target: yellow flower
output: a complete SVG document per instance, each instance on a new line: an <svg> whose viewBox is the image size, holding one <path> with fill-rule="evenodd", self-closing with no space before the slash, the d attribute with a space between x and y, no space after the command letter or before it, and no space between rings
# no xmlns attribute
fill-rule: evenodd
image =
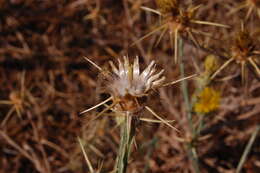
<svg viewBox="0 0 260 173"><path fill-rule="evenodd" d="M220 92L217 91L209 87L205 87L198 95L198 99L194 106L194 109L196 113L206 114L215 110L219 107L220 99Z"/></svg>

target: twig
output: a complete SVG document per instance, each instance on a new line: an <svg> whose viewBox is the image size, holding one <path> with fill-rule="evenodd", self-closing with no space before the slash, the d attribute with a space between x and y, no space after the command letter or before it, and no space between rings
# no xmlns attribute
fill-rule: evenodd
<svg viewBox="0 0 260 173"><path fill-rule="evenodd" d="M82 151L87 164L90 171L90 173L94 173L94 170L89 159L85 150L84 147L82 140L78 137L77 138L79 143Z"/></svg>
<svg viewBox="0 0 260 173"><path fill-rule="evenodd" d="M251 149L253 144L260 129L260 123L256 128L252 135L251 136L250 140L249 140L243 153L241 158L240 159L239 163L236 170L236 173L240 173L243 165L244 164Z"/></svg>

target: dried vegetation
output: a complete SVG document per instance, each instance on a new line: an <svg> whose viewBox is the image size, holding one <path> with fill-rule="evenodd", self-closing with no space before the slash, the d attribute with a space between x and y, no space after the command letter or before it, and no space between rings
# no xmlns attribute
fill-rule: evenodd
<svg viewBox="0 0 260 173"><path fill-rule="evenodd" d="M108 68L107 62L126 55L133 58L139 55L141 70L154 60L160 69L164 69L164 75L169 82L195 73L200 75L196 79L187 81L185 90L185 83L159 89L146 97L139 98L138 102L147 105L166 119L175 119L174 125L180 132L168 128L161 123L144 123L140 120L136 126L136 146L133 150L128 169L129 173L141 172L146 173L188 172L197 171L196 163L200 172L227 173L238 171L250 173L260 172L260 139L256 130L260 123L260 57L260 9L258 0L208 0L188 0L179 2L181 7L172 4L177 13L172 14L171 22L166 27L164 17L152 12L151 8L163 13L173 9L163 8L159 9L155 1L141 0L45 0L41 1L25 0L0 0L0 145L0 172L16 173L20 172L29 173L35 172L46 173L76 173L92 171L108 172L112 170L117 155L119 142L119 128L110 116L114 115L112 111L105 112L100 119L95 116L106 109L105 105L91 111L86 115L78 115L82 111L110 97L99 88L102 83L98 77L99 71L82 57L87 57L104 69ZM197 101L206 87L210 94L216 90L219 100L219 107L214 101L214 111L208 111L206 101ZM186 99L190 99L191 104L200 103L201 112L186 105ZM229 26L229 28L203 24L208 21ZM81 149L84 145L89 161L86 165ZM140 110L142 117L152 117L146 109ZM250 149L246 158L240 159L246 147ZM177 52L179 43L183 42L183 47ZM215 59L205 61L209 55ZM163 37L163 31L171 34ZM179 36L174 41L170 36ZM181 10L192 10L186 14ZM179 53L184 55L176 60ZM181 18L172 19L178 14Z"/></svg>

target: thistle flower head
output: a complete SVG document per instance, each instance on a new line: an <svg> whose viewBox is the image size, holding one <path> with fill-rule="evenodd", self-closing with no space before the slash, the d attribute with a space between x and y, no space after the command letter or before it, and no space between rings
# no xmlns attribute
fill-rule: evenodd
<svg viewBox="0 0 260 173"><path fill-rule="evenodd" d="M112 71L109 76L107 80L107 84L106 88L114 98L115 97L121 98L129 96L136 97L141 97L146 95L151 89L155 89L159 87L163 82L166 78L162 75L164 71L164 70L159 71L161 72L156 72L155 63L153 60L144 70L145 71L140 72L139 61L138 57L136 57L133 64L130 63L128 57L124 56L124 61L122 62L119 58L118 61L118 67L116 67L114 63L110 61L110 64Z"/></svg>
<svg viewBox="0 0 260 173"><path fill-rule="evenodd" d="M111 61L109 62L111 70L107 72L86 57L84 57L87 61L97 68L101 73L101 78L102 76L105 91L111 95L109 98L88 109L84 110L79 114L83 114L92 110L102 105L107 107L97 115L97 117L110 110L128 115L134 115L142 108L139 103L137 98L145 96L149 93L150 90L155 89L166 86L172 85L181 81L189 79L197 75L196 74L182 78L178 80L167 83L164 83L165 77L161 74L163 74L164 70L157 72L155 62L153 61L140 73L139 60L137 56L132 64L130 63L128 57L123 57L123 62L118 58L118 67ZM167 121L166 121L158 115L150 108L147 106L143 106L161 122L176 130L178 130ZM113 103L110 105L105 104L113 99Z"/></svg>
<svg viewBox="0 0 260 173"><path fill-rule="evenodd" d="M216 110L217 109L218 109L220 102L220 93L212 88L208 87L206 87L197 95L198 99L194 106L194 111L198 113L206 114Z"/></svg>

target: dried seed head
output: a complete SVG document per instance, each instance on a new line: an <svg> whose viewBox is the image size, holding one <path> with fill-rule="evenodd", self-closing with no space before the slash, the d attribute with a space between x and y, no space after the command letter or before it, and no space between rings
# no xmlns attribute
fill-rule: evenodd
<svg viewBox="0 0 260 173"><path fill-rule="evenodd" d="M111 96L107 99L90 108L83 111L79 114L83 114L92 110L102 105L107 107L97 115L97 117L110 110L120 113L124 113L126 115L136 115L136 112L140 111L142 107L140 105L137 98L145 96L149 93L150 90L160 87L172 85L178 82L192 78L197 75L192 75L169 83L163 84L165 77L162 75L164 71L156 72L155 62L153 61L140 73L139 60L137 56L132 64L130 63L128 57L124 57L123 63L119 58L118 61L118 68L113 62L109 62L111 69L109 72L104 70L89 59L85 57L86 60L92 64L101 72L102 80L106 90ZM151 109L147 106L144 107L161 122L176 130L177 129L162 118ZM110 105L105 104L113 99L113 103Z"/></svg>
<svg viewBox="0 0 260 173"><path fill-rule="evenodd" d="M209 35L204 33L197 30L193 25L194 24L210 25L215 26L229 28L229 26L217 23L198 20L194 18L196 18L196 12L201 6L202 5L194 6L189 6L188 8L181 4L180 1L176 0L156 0L157 5L160 11L144 7L142 9L158 14L158 15L162 16L162 23L161 25L157 27L149 33L142 37L138 40L133 43L133 45L137 43L158 31L162 31L156 43L156 45L158 45L160 41L164 36L167 31L169 31L171 48L174 49L174 59L175 63L177 63L178 55L178 51L177 46L180 35L183 37L187 38L188 37L197 47L201 47L196 39L193 34L194 33L199 33L205 35Z"/></svg>
<svg viewBox="0 0 260 173"><path fill-rule="evenodd" d="M143 72L140 72L139 61L138 57L136 57L133 64L129 63L129 61L128 57L124 57L124 61L122 62L119 58L118 61L118 67L115 66L113 62L109 62L112 70L106 81L106 87L108 91L114 98L137 97L141 97L147 95L147 94L151 89L155 89L162 85L162 84L166 77L162 76L164 69L157 73L156 71L155 64L154 60L151 62L146 69L145 68Z"/></svg>
<svg viewBox="0 0 260 173"><path fill-rule="evenodd" d="M250 57L250 55L254 50L255 46L251 37L248 31L247 30L243 30L239 32L238 32L234 39L234 43L232 47L231 48L231 53L233 58L239 63L245 61L247 61L248 57Z"/></svg>

